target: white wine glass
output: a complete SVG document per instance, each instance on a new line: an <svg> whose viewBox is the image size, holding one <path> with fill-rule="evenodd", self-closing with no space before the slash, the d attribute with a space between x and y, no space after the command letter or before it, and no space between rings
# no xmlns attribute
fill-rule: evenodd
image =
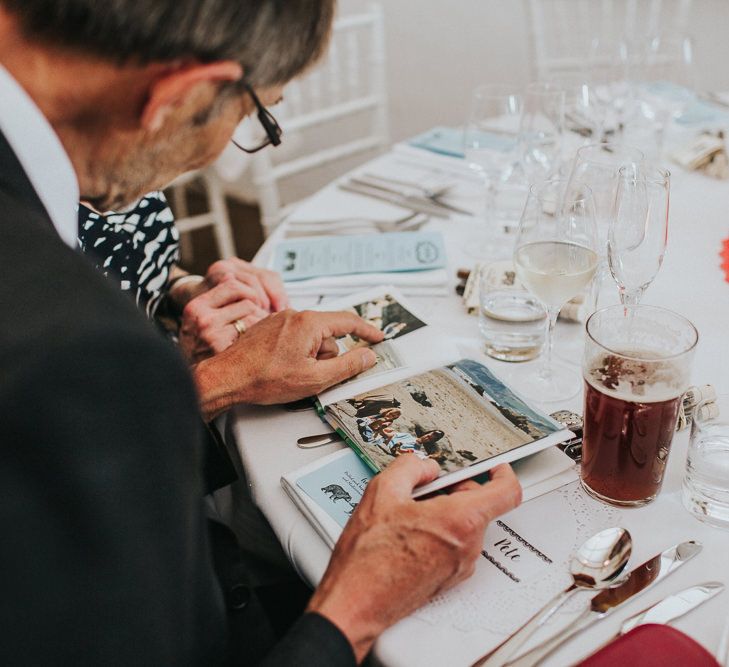
<svg viewBox="0 0 729 667"><path fill-rule="evenodd" d="M667 244L670 192L670 172L648 163L638 166L623 166L618 173L613 215L608 237L608 263L610 271L618 286L622 305L636 305L657 274L662 264Z"/></svg>
<svg viewBox="0 0 729 667"><path fill-rule="evenodd" d="M521 219L514 252L514 263L518 279L543 305L548 315L548 329L541 366L537 375L532 375L520 389L526 397L542 402L563 401L577 394L580 388L580 377L576 370L554 364L552 357L555 324L560 310L569 300L582 292L592 280L598 265L597 237L593 195L588 186L583 187L579 194L568 195L566 179L554 179L532 187Z"/></svg>
<svg viewBox="0 0 729 667"><path fill-rule="evenodd" d="M522 107L522 98L511 86L496 84L486 84L477 87L472 94L469 116L464 129L464 155L468 166L481 177L484 189L483 206L484 233L481 242L474 243L470 238L467 249L468 253L483 258L493 253L497 226L495 220L497 216L496 201L499 185L509 178L519 158L518 133Z"/></svg>
<svg viewBox="0 0 729 667"><path fill-rule="evenodd" d="M529 184L541 183L553 176L558 170L560 166L564 125L565 101L565 90L559 85L545 82L529 84L526 88L520 126L520 138L522 157L522 168Z"/></svg>

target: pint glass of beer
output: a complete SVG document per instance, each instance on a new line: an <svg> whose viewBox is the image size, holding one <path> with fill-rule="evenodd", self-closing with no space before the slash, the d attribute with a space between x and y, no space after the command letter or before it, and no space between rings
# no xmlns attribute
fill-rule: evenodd
<svg viewBox="0 0 729 667"><path fill-rule="evenodd" d="M620 305L597 310L588 320L583 366L585 392L583 441L581 471L582 485L590 495L607 503L620 506L640 506L651 502L660 491L682 396L689 384L691 359L698 339L697 330L687 319L666 309L643 305L624 306Z"/></svg>

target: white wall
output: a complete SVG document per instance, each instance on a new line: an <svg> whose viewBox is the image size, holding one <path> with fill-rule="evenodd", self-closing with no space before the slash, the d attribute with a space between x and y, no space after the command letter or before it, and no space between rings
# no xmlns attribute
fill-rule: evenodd
<svg viewBox="0 0 729 667"><path fill-rule="evenodd" d="M392 138L398 140L437 124L460 124L466 112L470 92L478 83L487 82L525 84L530 77L528 30L525 0L380 0L385 14ZM693 8L688 30L696 42L696 69L698 88L709 90L729 90L729 0L693 0ZM349 13L367 6L366 0L340 0L340 13Z"/></svg>

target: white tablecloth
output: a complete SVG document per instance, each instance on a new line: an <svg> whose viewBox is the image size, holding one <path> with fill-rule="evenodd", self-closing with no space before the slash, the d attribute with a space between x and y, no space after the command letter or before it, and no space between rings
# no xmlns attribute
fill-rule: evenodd
<svg viewBox="0 0 729 667"><path fill-rule="evenodd" d="M701 335L694 363L693 382L713 384L720 393L729 392L729 283L724 282L719 255L721 240L729 235L729 184L674 168L673 172L668 253L659 275L648 290L643 302L664 306L680 312L694 322ZM278 408L240 407L231 414L233 434L248 475L253 497L268 519L298 572L314 585L325 571L330 551L284 493L279 483L280 476L334 450L337 445L305 451L296 447L296 438L326 430L314 412L290 413ZM623 512L623 524L632 532L635 542L633 564L637 564L674 543L691 538L703 542L704 550L694 561L610 619L601 622L553 656L545 665L563 665L583 657L616 630L621 620L680 588L709 580L723 581L729 588L729 533L708 527L691 517L681 506L680 492L688 435L684 431L676 436L662 493L654 503L645 508ZM434 625L415 615L398 623L379 639L374 650L376 658L385 665L467 665L480 654L484 644L483 631L465 631L444 625ZM396 219L403 211L387 204L339 191L333 183L306 202L295 214L303 219L357 215ZM446 322L453 336L465 345L479 347L476 318L467 315L451 287L448 297L421 299L417 304L431 320ZM675 624L710 650L715 652L729 607L729 592L724 593ZM481 223L461 218L428 223L430 228L443 230L446 240L453 283L457 267L471 265L474 260L464 255L465 239ZM364 166L363 171L397 170L412 177L414 167L392 152ZM529 365L511 365L491 360L490 365L508 380L511 374L529 371ZM558 325L559 347L580 335L579 325ZM284 232L281 227L263 248L256 260L265 264L272 243ZM546 405L550 410L571 406L581 413L581 398L577 397L568 406Z"/></svg>

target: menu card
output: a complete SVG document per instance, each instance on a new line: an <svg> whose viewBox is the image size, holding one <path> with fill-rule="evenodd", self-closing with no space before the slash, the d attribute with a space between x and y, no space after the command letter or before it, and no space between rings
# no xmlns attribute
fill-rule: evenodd
<svg viewBox="0 0 729 667"><path fill-rule="evenodd" d="M395 232L350 236L325 236L307 239L283 239L275 248L272 267L282 275L284 281L297 281L317 277L354 274L421 271L444 268L446 264L446 253L442 235L438 232Z"/></svg>

